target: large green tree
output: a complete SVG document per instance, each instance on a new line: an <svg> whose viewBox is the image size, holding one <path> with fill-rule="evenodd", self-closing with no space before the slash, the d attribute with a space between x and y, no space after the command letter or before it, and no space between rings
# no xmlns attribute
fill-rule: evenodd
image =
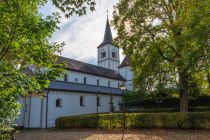
<svg viewBox="0 0 210 140"><path fill-rule="evenodd" d="M44 88L47 88L51 80L55 80L62 73L62 65L56 63L56 54L60 53L64 43L59 44L55 42L49 42L50 38L58 27L60 13L54 13L46 17L42 17L39 13L38 8L45 5L49 0L0 0L0 70L0 128L10 126L14 121L18 114L19 106L17 100L31 93L35 94L36 92L42 93ZM58 0L53 0L52 3L67 17L74 15L78 15L80 16L86 13L88 7L92 10L94 10L95 0L66 0L62 1Z"/></svg>
<svg viewBox="0 0 210 140"><path fill-rule="evenodd" d="M180 112L188 112L188 100L189 84L190 78L194 77L194 76L199 69L203 64L203 71L205 70L205 74L209 74L209 62L210 48L208 44L210 33L210 4L209 0L135 0L120 0L118 4L115 7L113 25L117 29L118 35L115 42L121 47L122 47L125 53L131 60L136 79L137 86L142 84L148 83L149 79L155 80L153 83L157 82L156 78L160 75L165 75L165 83L169 82L171 86L178 85L180 96ZM145 90L154 90L155 86L152 85L149 89Z"/></svg>

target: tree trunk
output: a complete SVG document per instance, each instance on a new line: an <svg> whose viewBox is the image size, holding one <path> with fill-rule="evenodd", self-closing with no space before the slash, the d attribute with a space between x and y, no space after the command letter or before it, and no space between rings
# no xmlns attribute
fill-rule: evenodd
<svg viewBox="0 0 210 140"><path fill-rule="evenodd" d="M188 112L188 77L186 73L186 72L181 71L179 72L179 76L180 80L179 78L180 88L180 112Z"/></svg>
<svg viewBox="0 0 210 140"><path fill-rule="evenodd" d="M207 76L207 77L209 89L210 91L210 73L208 71Z"/></svg>

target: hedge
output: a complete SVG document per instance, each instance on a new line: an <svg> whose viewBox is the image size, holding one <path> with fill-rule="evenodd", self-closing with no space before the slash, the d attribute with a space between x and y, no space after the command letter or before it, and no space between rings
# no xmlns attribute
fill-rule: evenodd
<svg viewBox="0 0 210 140"><path fill-rule="evenodd" d="M193 112L191 113L127 113L125 114L126 124L126 128L166 128L187 129L210 129L210 112ZM100 114L99 113L98 118L96 114L89 115L71 116L64 117L60 117L56 119L56 128L60 129L77 128L96 128L109 129L122 128L123 126L123 114L121 113L111 113L109 114Z"/></svg>
<svg viewBox="0 0 210 140"><path fill-rule="evenodd" d="M139 100L141 99L132 100L128 99L124 101L126 101L126 106L130 107L135 106L147 108L179 108L180 102L179 104L179 99L177 98L167 98L165 99L161 99L161 101L160 103L160 99L155 99ZM210 96L200 96L196 98L190 98L188 99L189 107L207 106L209 106L210 108Z"/></svg>
<svg viewBox="0 0 210 140"><path fill-rule="evenodd" d="M178 108L156 108L152 109L136 108L131 109L133 108L129 109L125 112L134 113L154 113L169 112L179 112L180 109ZM208 106L202 106L200 107L190 107L188 111L191 112L210 112L210 107Z"/></svg>
<svg viewBox="0 0 210 140"><path fill-rule="evenodd" d="M0 140L14 140L15 129L0 129Z"/></svg>

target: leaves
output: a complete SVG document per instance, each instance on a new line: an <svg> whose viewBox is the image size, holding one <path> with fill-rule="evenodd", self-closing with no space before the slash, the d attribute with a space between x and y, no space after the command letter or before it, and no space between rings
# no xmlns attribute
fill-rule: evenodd
<svg viewBox="0 0 210 140"><path fill-rule="evenodd" d="M57 54L61 53L62 47L66 44L62 43L58 44L59 43L53 42L54 43L49 42L49 38L51 38L56 29L59 29L58 25L60 16L59 13L54 13L44 18L38 13L38 7L46 4L48 0L9 0L5 1L0 1L0 73L0 120L4 119L9 121L14 122L18 114L20 105L17 102L17 100L30 94L43 93L42 89L48 88L49 82L55 80L59 77L63 70L62 68L63 64L56 64ZM68 17L74 14L80 15L80 16L86 13L86 8L89 6L91 10L95 10L94 9L95 2L90 0L79 1L75 0L68 0L64 1L58 0L53 0L53 3L66 14ZM1 126L1 120L0 123Z"/></svg>
<svg viewBox="0 0 210 140"><path fill-rule="evenodd" d="M65 17L68 18L73 15L77 15L81 16L85 14L86 14L87 10L87 5L89 5L89 9L90 11L94 11L96 9L94 8L96 3L95 4L95 0L52 0L53 4L64 13L65 13Z"/></svg>
<svg viewBox="0 0 210 140"><path fill-rule="evenodd" d="M183 87L180 82L179 71L186 74L188 79L192 76L198 87L202 92L202 94L208 94L209 92L208 86L206 86L207 81L206 74L210 72L210 52L210 48L208 43L210 31L210 18L209 14L210 4L208 0L199 1L193 0L175 0L168 2L164 0L149 0L151 1L141 0L132 1L128 0L121 0L115 7L113 25L117 29L118 35L115 41L117 45L123 48L124 52L131 60L133 69L135 73L135 82L137 89L145 90L148 93L152 93L155 91L161 91L158 89L166 89L171 88L178 89Z"/></svg>

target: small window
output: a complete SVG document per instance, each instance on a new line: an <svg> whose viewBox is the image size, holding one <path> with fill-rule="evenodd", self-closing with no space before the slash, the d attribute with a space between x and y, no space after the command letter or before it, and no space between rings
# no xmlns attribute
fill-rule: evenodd
<svg viewBox="0 0 210 140"><path fill-rule="evenodd" d="M68 80L68 75L66 74L64 74L64 81L67 82Z"/></svg>
<svg viewBox="0 0 210 140"><path fill-rule="evenodd" d="M108 87L110 87L110 81L108 81Z"/></svg>
<svg viewBox="0 0 210 140"><path fill-rule="evenodd" d="M84 84L88 83L87 82L87 78L85 76L84 78Z"/></svg>
<svg viewBox="0 0 210 140"><path fill-rule="evenodd" d="M114 52L112 52L112 57L115 58L116 58L116 53Z"/></svg>
<svg viewBox="0 0 210 140"><path fill-rule="evenodd" d="M105 58L106 56L106 52L102 52L101 54L102 58Z"/></svg>
<svg viewBox="0 0 210 140"><path fill-rule="evenodd" d="M118 83L118 88L120 88L120 83Z"/></svg>
<svg viewBox="0 0 210 140"><path fill-rule="evenodd" d="M56 107L62 107L61 99L56 99Z"/></svg>
<svg viewBox="0 0 210 140"><path fill-rule="evenodd" d="M78 80L78 78L75 78L76 83Z"/></svg>
<svg viewBox="0 0 210 140"><path fill-rule="evenodd" d="M80 96L80 106L84 106L84 96Z"/></svg>
<svg viewBox="0 0 210 140"><path fill-rule="evenodd" d="M101 106L100 103L100 97L97 97L97 106Z"/></svg>
<svg viewBox="0 0 210 140"><path fill-rule="evenodd" d="M97 86L101 85L100 84L99 82L100 82L98 78L97 81Z"/></svg>

